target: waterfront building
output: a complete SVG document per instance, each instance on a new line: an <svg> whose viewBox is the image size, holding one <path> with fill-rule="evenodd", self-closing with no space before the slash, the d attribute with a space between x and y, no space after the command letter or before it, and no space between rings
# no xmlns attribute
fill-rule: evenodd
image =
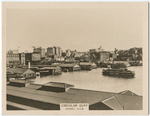
<svg viewBox="0 0 150 116"><path fill-rule="evenodd" d="M127 67L130 66L129 60L127 61L122 61L124 60L120 61L114 60L113 63L115 64L122 63L126 65Z"/></svg>
<svg viewBox="0 0 150 116"><path fill-rule="evenodd" d="M88 109L91 110L138 110L142 110L143 108L143 97L132 92L133 91L126 90L119 93L115 93L102 91L96 91L92 90L78 89L74 88L74 85L69 84L65 83L54 82L50 82L42 85L36 84L29 84L28 86L19 88L21 87L10 85L12 84L7 84L7 110L17 109L24 110L60 110L60 104L63 103L74 103L78 104L83 103L87 103L89 104ZM19 83L19 82L20 81L16 82ZM14 82L9 82L12 83Z"/></svg>
<svg viewBox="0 0 150 116"><path fill-rule="evenodd" d="M62 57L58 57L57 59L56 57L56 61L62 61L66 60Z"/></svg>
<svg viewBox="0 0 150 116"><path fill-rule="evenodd" d="M80 62L81 71L82 70L92 70L92 63L90 62Z"/></svg>
<svg viewBox="0 0 150 116"><path fill-rule="evenodd" d="M35 78L36 76L36 70L32 68L9 68L8 67L7 72L18 74L16 75L20 76L20 78L28 79L29 78Z"/></svg>
<svg viewBox="0 0 150 116"><path fill-rule="evenodd" d="M64 64L58 65L61 67L62 71L76 71L81 69L80 66L75 63L66 63L68 64Z"/></svg>

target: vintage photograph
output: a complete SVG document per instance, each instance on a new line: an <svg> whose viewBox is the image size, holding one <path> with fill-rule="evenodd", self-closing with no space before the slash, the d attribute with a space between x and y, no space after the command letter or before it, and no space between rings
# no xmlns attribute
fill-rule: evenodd
<svg viewBox="0 0 150 116"><path fill-rule="evenodd" d="M3 51L3 89L3 111L18 114L16 111L21 111L25 112L32 111L36 114L42 114L41 110L47 111L51 114L59 112L71 114L81 112L78 114L86 114L105 113L110 114L114 112L132 114L148 114L148 32L148 2L118 3L120 2L108 3L97 2L89 3L42 3L16 3L4 2L2 4L3 12L2 16L3 28Z"/></svg>

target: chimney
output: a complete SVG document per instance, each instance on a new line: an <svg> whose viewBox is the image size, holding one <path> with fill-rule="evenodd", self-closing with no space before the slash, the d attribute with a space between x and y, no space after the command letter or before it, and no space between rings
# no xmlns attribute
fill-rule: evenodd
<svg viewBox="0 0 150 116"><path fill-rule="evenodd" d="M67 91L67 87L65 82L64 84L66 85L64 85L65 89L65 93Z"/></svg>
<svg viewBox="0 0 150 116"><path fill-rule="evenodd" d="M30 62L28 62L28 68L30 68Z"/></svg>

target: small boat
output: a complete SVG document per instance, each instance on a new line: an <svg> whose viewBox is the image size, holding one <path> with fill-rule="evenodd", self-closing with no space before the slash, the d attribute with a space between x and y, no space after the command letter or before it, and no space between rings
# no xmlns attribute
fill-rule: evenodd
<svg viewBox="0 0 150 116"><path fill-rule="evenodd" d="M129 78L134 77L135 73L134 72L127 69L103 69L102 74L108 76L115 76Z"/></svg>

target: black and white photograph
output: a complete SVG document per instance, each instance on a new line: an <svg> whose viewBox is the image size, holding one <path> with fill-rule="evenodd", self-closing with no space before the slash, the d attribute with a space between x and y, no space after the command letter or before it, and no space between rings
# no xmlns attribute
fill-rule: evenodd
<svg viewBox="0 0 150 116"><path fill-rule="evenodd" d="M41 3L25 2L20 3L14 2L2 2L2 52L3 56L2 61L2 76L3 102L2 106L4 114L14 115L27 114L33 115L43 114L70 114L98 115L105 114L117 114L121 115L126 114L148 114L148 2L94 2L39 2Z"/></svg>

